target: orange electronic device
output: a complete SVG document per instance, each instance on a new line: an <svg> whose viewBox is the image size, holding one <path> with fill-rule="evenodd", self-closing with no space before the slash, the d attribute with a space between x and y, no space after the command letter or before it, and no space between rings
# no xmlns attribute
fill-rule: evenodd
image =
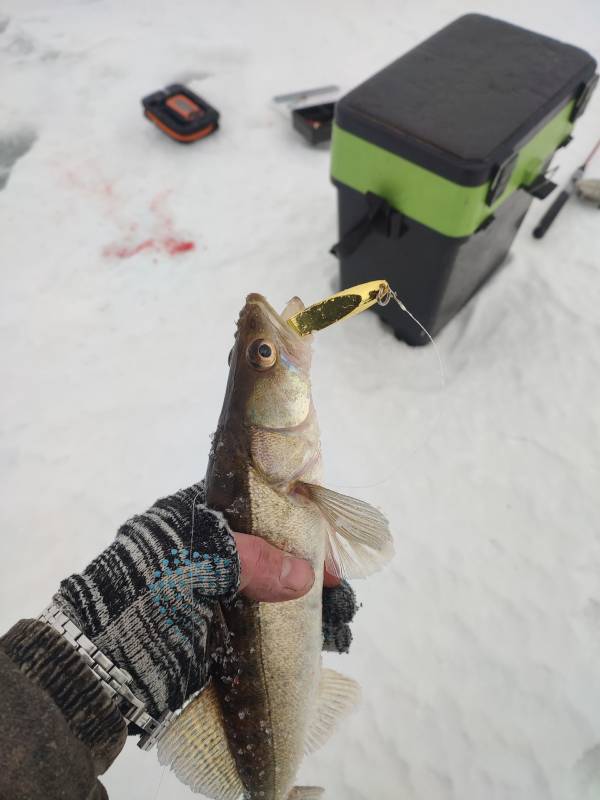
<svg viewBox="0 0 600 800"><path fill-rule="evenodd" d="M186 87L180 84L174 84L161 91L146 96L142 101L145 116L162 131L176 141L183 143L190 143L206 137L218 129L219 112L205 101Z"/></svg>

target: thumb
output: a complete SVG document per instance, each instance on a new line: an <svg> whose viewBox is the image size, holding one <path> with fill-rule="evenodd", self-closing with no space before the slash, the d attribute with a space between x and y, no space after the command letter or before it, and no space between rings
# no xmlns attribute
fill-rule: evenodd
<svg viewBox="0 0 600 800"><path fill-rule="evenodd" d="M233 533L241 564L240 591L248 598L263 602L275 602L296 599L307 593L313 585L315 577L313 569L308 561L288 555L257 536L240 533Z"/></svg>

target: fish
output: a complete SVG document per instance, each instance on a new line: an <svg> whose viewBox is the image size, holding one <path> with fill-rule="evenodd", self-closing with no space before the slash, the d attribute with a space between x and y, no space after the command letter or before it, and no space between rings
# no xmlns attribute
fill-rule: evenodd
<svg viewBox="0 0 600 800"><path fill-rule="evenodd" d="M186 785L214 800L308 800L322 796L322 787L295 786L296 774L304 755L319 748L357 703L361 692L355 681L321 665L322 635L322 590L324 569L342 577L364 577L382 567L394 554L389 524L381 512L366 503L323 487L320 435L311 389L312 335L302 336L286 321L305 307L295 296L279 315L261 294L250 294L239 316L222 410L212 444L206 476L206 505L223 514L232 529L260 536L280 549L309 560L315 571L314 587L302 598L278 603L262 603L240 596L232 603L219 606L228 636L226 654L200 693L181 712L158 744L158 756Z"/></svg>
<svg viewBox="0 0 600 800"><path fill-rule="evenodd" d="M590 178L592 179L583 179L576 182L576 194L582 199L595 203L600 207L600 179Z"/></svg>

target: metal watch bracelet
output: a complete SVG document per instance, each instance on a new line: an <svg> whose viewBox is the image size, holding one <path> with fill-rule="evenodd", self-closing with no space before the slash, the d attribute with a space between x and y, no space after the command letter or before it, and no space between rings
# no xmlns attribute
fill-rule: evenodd
<svg viewBox="0 0 600 800"><path fill-rule="evenodd" d="M51 604L40 614L39 619L53 627L78 653L107 692L115 701L119 710L127 724L134 723L145 732L137 745L144 750L150 750L160 739L175 716L174 712L166 710L157 721L147 712L145 704L133 694L128 685L132 680L131 675L125 670L117 666L88 639L83 633L56 604Z"/></svg>

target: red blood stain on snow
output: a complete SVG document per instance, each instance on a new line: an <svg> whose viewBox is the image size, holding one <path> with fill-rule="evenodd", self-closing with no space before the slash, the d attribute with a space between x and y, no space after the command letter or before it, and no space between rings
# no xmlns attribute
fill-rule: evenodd
<svg viewBox="0 0 600 800"><path fill-rule="evenodd" d="M67 169L61 168L61 173L67 186L90 197L100 209L104 217L111 222L120 237L102 248L102 254L105 258L116 259L128 259L145 252L156 255L177 256L196 250L196 242L182 235L176 230L173 217L168 207L168 200L171 190L160 192L152 198L148 205L148 211L139 215L137 221L132 222L126 218L126 198L116 179L108 180L96 163L90 161Z"/></svg>
<svg viewBox="0 0 600 800"><path fill-rule="evenodd" d="M127 259L146 251L174 256L194 250L196 246L194 241L178 236L175 231L173 218L167 208L167 201L170 191L160 193L153 198L149 205L151 216L150 233L155 234L139 242L135 242L135 235L138 229L138 223L131 223L127 228L124 238L120 241L111 243L103 249L103 256L111 258Z"/></svg>
<svg viewBox="0 0 600 800"><path fill-rule="evenodd" d="M148 205L148 211L140 215L139 221L133 222L126 219L125 204L126 199L114 180L107 179L96 164L86 162L78 167L63 169L62 174L67 185L91 197L103 212L103 216L113 224L120 236L102 249L102 255L107 258L129 259L144 252L172 256L177 256L195 250L196 246L195 242L177 232L173 217L168 207L169 190L161 192L154 196Z"/></svg>
<svg viewBox="0 0 600 800"><path fill-rule="evenodd" d="M148 239L138 244L133 245L113 243L107 246L103 250L103 255L110 258L112 257L122 259L130 258L146 250L150 250L156 252L164 252L170 255L175 255L189 251L194 250L196 245L193 241L179 240L171 237L167 237L161 240Z"/></svg>
<svg viewBox="0 0 600 800"><path fill-rule="evenodd" d="M165 245L168 252L173 255L189 251L195 249L195 243L192 241L188 241L172 239L167 239L169 240L165 240L163 244Z"/></svg>

